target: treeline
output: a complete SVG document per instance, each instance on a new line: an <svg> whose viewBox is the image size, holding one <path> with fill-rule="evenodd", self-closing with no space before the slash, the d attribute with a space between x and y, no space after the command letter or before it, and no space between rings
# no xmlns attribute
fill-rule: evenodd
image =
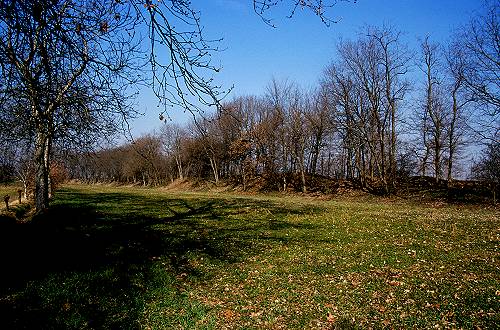
<svg viewBox="0 0 500 330"><path fill-rule="evenodd" d="M419 51L409 51L403 42L400 33L390 28L368 28L355 40L340 42L337 47L338 58L325 69L317 89L306 91L293 82L272 80L262 96L242 96L223 104L215 114L203 116L185 126L166 123L159 132L144 136L129 144L103 150L95 154L79 154L75 163L68 166L71 177L91 182L111 181L149 185L162 185L179 178L210 180L217 184L222 180L238 184L244 188L257 183L265 189L286 190L291 187L305 192L316 177L350 180L365 188L376 189L387 194L395 190L401 182L414 175L432 176L436 183L445 181L449 186L457 175L468 176L460 167L467 146L486 147L483 159L475 161L473 176L498 183L498 171L494 169L498 160L499 105L498 100L498 50L487 46L498 34L498 27L493 31L487 22L497 22L496 13L489 12L484 21L471 21L471 32L457 35L448 45L433 44L429 38L421 39Z"/></svg>
<svg viewBox="0 0 500 330"><path fill-rule="evenodd" d="M364 188L390 193L411 176L432 176L435 182L450 185L457 176L470 177L461 167L466 148L484 148L483 157L473 164L473 177L498 183L499 152L499 51L493 44L498 37L497 13L489 11L481 20L472 20L466 33L458 34L448 45L439 45L424 37L418 50L408 50L399 32L387 27L369 27L354 40L338 42L336 59L326 67L315 90L304 90L292 81L272 79L263 95L238 97L221 105L215 114L201 116L184 126L165 122L160 131L138 138L133 142L95 152L66 150L55 156L66 169L68 177L92 183L99 182L135 183L145 185L165 185L177 179L209 180L217 184L223 181L240 185L244 189L255 185L268 190L286 190L291 188L305 192L313 188L317 178L349 180ZM19 163L7 162L1 170L14 172L21 165L28 168L29 160L22 159ZM17 151L14 155L30 154Z"/></svg>

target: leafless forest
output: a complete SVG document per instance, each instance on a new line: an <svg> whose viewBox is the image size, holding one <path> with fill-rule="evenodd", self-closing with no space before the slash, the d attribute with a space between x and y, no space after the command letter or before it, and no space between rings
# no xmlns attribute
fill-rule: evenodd
<svg viewBox="0 0 500 330"><path fill-rule="evenodd" d="M46 118L4 111L2 115L2 152L0 156L0 181L21 180L29 192L34 182L43 182L39 164L43 163L49 168L48 185L67 179L75 179L90 183L111 182L159 186L169 184L177 179L235 185L242 189L311 191L329 192L341 182L348 182L350 186L382 194L394 193L409 185L428 184L451 188L461 179L478 180L492 192L498 191L499 170L499 108L499 37L498 4L491 1L491 6L474 17L444 44L435 43L431 36L421 36L418 49L410 49L403 40L401 32L391 27L367 27L356 39L340 41L336 46L336 54L319 78L317 87L306 91L299 83L287 80L270 80L263 95L237 97L219 103L221 94L211 89L209 83L195 75L182 76L182 61L164 64L164 70L174 69L171 75L197 91L190 96L217 107L216 112L205 112L182 92L170 99L170 105L182 106L196 114L193 121L185 126L171 123L160 114L165 123L160 130L126 143L102 147L103 141L117 131L116 117L122 122L135 114L127 106L127 96L119 93L130 70L140 67L133 56L136 46L131 39L119 49L115 47L116 39L123 38L123 27L148 22L151 31L165 40L174 54L183 52L182 47L167 43L169 34L157 21L129 15L122 19L118 9L101 8L121 24L112 24L92 16L85 18L96 27L85 32L79 22L72 33L82 44L67 46L82 63L71 68L71 58L62 59L69 71L59 73L68 81L66 86L43 67L44 49L40 50L41 71L32 73L46 78L54 88L54 102L47 105L47 112L57 106L63 110L51 113L49 142L38 144L32 126L14 125L24 118L38 127ZM3 42L1 49L4 77L20 69L19 84L3 85L3 106L10 109L22 106L32 93L14 56L12 45ZM119 55L127 54L129 58L106 64L107 55L88 54L88 42L105 43ZM158 95L172 87L154 70L162 65L157 63L152 72L153 87ZM27 98L4 101L21 88L28 94ZM194 44L202 53L212 49L201 38ZM194 14L180 11L196 23L200 19ZM62 102L56 92L61 88L67 97ZM140 10L131 3L126 11ZM155 7L146 7L153 18ZM478 155L473 161L470 157L471 150ZM126 86L139 82L127 79ZM55 37L54 45L65 42ZM50 63L56 68L57 59Z"/></svg>
<svg viewBox="0 0 500 330"><path fill-rule="evenodd" d="M188 125L182 126L166 122L160 131L139 138L131 143L93 153L79 154L68 175L89 182L117 182L147 185L165 185L177 179L231 183L246 189L317 191L332 192L340 180L349 182L356 187L383 194L392 193L409 185L430 185L453 187L456 179L485 180L489 186L498 181L498 95L480 95L474 90L497 90L498 80L493 77L499 71L489 72L471 60L480 54L474 51L489 52L486 44L475 44L480 38L460 35L449 45L437 45L428 37L420 40L420 49L412 51L401 42L400 33L389 28L372 28L360 39L338 43L338 57L324 71L315 90L305 90L289 80L272 80L267 86L265 94L260 96L242 96L224 103L217 113L206 116L199 116ZM484 149L482 156L471 165L468 151ZM471 26L476 31L487 26Z"/></svg>

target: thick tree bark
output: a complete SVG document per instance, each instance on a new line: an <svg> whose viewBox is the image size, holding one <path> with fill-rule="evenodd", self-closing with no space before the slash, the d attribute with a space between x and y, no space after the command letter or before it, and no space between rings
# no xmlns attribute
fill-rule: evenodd
<svg viewBox="0 0 500 330"><path fill-rule="evenodd" d="M176 166L177 164L178 176L180 180L183 180L184 178L183 171L182 162L180 158L180 156L175 156Z"/></svg>
<svg viewBox="0 0 500 330"><path fill-rule="evenodd" d="M300 172L301 177L302 191L304 193L308 192L307 191L306 180L304 167L302 164Z"/></svg>
<svg viewBox="0 0 500 330"><path fill-rule="evenodd" d="M46 130L40 129L36 135L34 157L35 169L35 208L37 213L41 212L49 207L49 168L50 160L51 138L50 134Z"/></svg>

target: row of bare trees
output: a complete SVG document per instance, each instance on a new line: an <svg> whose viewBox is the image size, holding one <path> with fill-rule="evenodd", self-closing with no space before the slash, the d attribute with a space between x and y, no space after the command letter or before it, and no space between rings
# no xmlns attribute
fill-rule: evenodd
<svg viewBox="0 0 500 330"><path fill-rule="evenodd" d="M459 172L458 169L466 146L473 144L489 146L485 150L499 150L499 37L497 2L491 2L484 14L472 20L448 45L434 44L428 36L420 42L420 50L408 50L400 33L391 27L368 27L354 40L340 41L337 46L338 57L326 67L317 88L306 91L293 82L272 80L262 96L242 96L222 105L217 113L202 117L185 126L165 124L160 131L120 146L105 148L97 153L73 147L84 145L80 140L106 128L102 123L110 123L109 132L116 127L112 119L99 120L97 115L114 113L110 110L88 108L81 113L90 114L87 118L71 115L72 109L93 104L76 97L64 99L76 102L67 105L67 111L57 111L51 119L57 128L51 132L57 152L48 150L50 157L63 156L69 176L90 182L115 181L158 186L179 178L212 179L217 185L222 180L236 182L246 189L249 185L258 183L269 189L286 190L291 187L306 192L316 176L357 181L363 187L380 189L381 192L388 193L396 189L401 180L410 175L433 176L437 183L445 178L449 185ZM2 165L3 172L18 171L19 163L37 174L30 157L22 158L23 155L33 155L33 143L26 143L27 150L17 143L8 145L14 152L4 154L13 156ZM10 126L31 132L28 125L8 125L24 112L5 112L1 123L6 129L1 132L13 131ZM492 168L486 152L480 163ZM35 135L21 132L13 135L36 139ZM88 95L75 90L75 95ZM57 106L66 109L63 103Z"/></svg>
<svg viewBox="0 0 500 330"><path fill-rule="evenodd" d="M334 136L334 130L328 114L326 104L315 98L319 93L306 93L300 90L297 85L286 81L281 82L274 80L268 87L266 95L262 97L240 97L231 102L225 104L222 111L184 127L172 124L165 124L159 133L142 137L131 143L115 148L109 148L94 155L86 154L84 162L79 157L75 163L81 166L69 166L75 171L72 176L91 181L117 181L147 184L162 184L176 179L191 178L208 179L217 184L222 180L231 180L240 184L245 188L255 177L263 178L266 185L273 189L285 190L295 177L299 179L301 190L307 190L306 176L312 174L341 176L340 172L334 165L334 155L330 154L328 160L325 151L326 136Z"/></svg>
<svg viewBox="0 0 500 330"><path fill-rule="evenodd" d="M199 13L188 0L170 0L154 2L147 0L102 1L88 0L17 0L0 2L0 145L4 148L16 148L10 143L30 143L30 159L34 167L34 198L37 213L49 207L50 175L55 149L68 146L67 142L76 139L80 148L87 142L96 143L95 139L86 139L104 131L114 131L137 113L131 103L138 85L149 85L163 109L160 118L173 105L195 113L205 106L218 106L226 92L213 82L212 74L220 70L212 65L211 55L218 50L217 40L206 40ZM335 1L312 0L308 1L285 1L291 16L300 8L310 10L328 25L327 10L335 5ZM266 14L273 8L283 3L270 0L252 0L253 9L267 24L272 25L272 19ZM10 167L2 164L2 172Z"/></svg>
<svg viewBox="0 0 500 330"><path fill-rule="evenodd" d="M341 42L338 47L339 59L327 68L322 84L330 106L334 113L333 120L344 138L342 142L347 158L349 176L358 176L363 182L368 177L373 178L378 177L386 193L395 185L397 166L398 120L401 116L402 105L408 90L408 84L405 77L410 65L410 56L400 40L400 34L388 28L368 28L365 35L361 35L358 40Z"/></svg>
<svg viewBox="0 0 500 330"><path fill-rule="evenodd" d="M242 96L224 104L216 114L197 119L185 127L166 123L159 133L143 137L130 144L105 150L79 164L88 164L73 175L91 181L121 181L155 185L187 177L213 180L217 184L221 180L230 180L246 187L259 178L262 184L271 189L285 190L291 186L307 192L309 179L316 175L357 181L363 187L376 187L385 193L393 191L401 180L409 175L433 176L437 183L444 179L450 185L459 172L460 161L466 148L486 142L493 148L498 145L498 81L490 77L498 73L498 48L494 54L486 44L495 40L490 34L498 34L498 29L491 26L497 19L495 12L487 11L485 20L474 20L468 25L475 35L458 34L448 45L439 45L427 37L420 41L420 49L415 52L408 50L399 32L389 27L369 27L354 40L342 41L337 45L338 56L325 70L316 89L307 92L291 81L271 80L263 96Z"/></svg>

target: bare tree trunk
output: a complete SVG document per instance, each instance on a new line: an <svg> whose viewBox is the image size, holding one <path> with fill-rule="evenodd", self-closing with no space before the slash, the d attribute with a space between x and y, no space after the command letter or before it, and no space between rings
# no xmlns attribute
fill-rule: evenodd
<svg viewBox="0 0 500 330"><path fill-rule="evenodd" d="M300 170L301 182L302 188L302 192L305 193L307 192L306 182L305 167L305 162L303 156L302 157L299 162Z"/></svg>
<svg viewBox="0 0 500 330"><path fill-rule="evenodd" d="M28 199L28 185L27 181L23 181L23 182L24 198L27 199Z"/></svg>
<svg viewBox="0 0 500 330"><path fill-rule="evenodd" d="M48 195L49 201L52 197L52 193L53 193L52 189L52 185L50 173L50 155L52 140L50 139L49 138L45 146L44 155L45 168L47 169L47 183Z"/></svg>
<svg viewBox="0 0 500 330"><path fill-rule="evenodd" d="M389 193L389 189L388 185L387 176L388 168L387 170L386 149L385 142L386 138L385 137L384 129L382 126L381 129L379 133L380 153L380 158L381 158L379 167L380 171L379 175L380 175L383 185L384 193L387 194Z"/></svg>
<svg viewBox="0 0 500 330"><path fill-rule="evenodd" d="M309 168L309 170L312 175L316 174L318 160L320 151L321 143L321 137L316 137L311 154L310 170Z"/></svg>
<svg viewBox="0 0 500 330"><path fill-rule="evenodd" d="M440 100L440 95L434 86L437 84L437 75L435 71L439 66L437 59L439 55L437 45L433 44L430 44L427 37L421 45L422 53L425 65L424 68L426 76L426 101L424 119L424 146L427 148L425 144L427 133L426 121L429 119L431 124L430 131L432 143L431 147L433 159L435 181L437 185L441 177L441 165L443 146L443 124L442 108ZM425 159L427 156L428 148L426 150Z"/></svg>
<svg viewBox="0 0 500 330"><path fill-rule="evenodd" d="M396 142L397 138L396 131L396 127L395 123L396 119L396 106L393 101L391 105L391 142L390 165L390 176L391 188L395 190L396 180L396 166L397 168L396 161Z"/></svg>
<svg viewBox="0 0 500 330"><path fill-rule="evenodd" d="M175 156L175 160L177 165L179 179L183 180L184 178L183 174L182 161L181 161L179 156Z"/></svg>
<svg viewBox="0 0 500 330"><path fill-rule="evenodd" d="M361 187L366 188L366 164L364 147L361 147L359 151L359 158L360 178Z"/></svg>
<svg viewBox="0 0 500 330"><path fill-rule="evenodd" d="M422 177L425 177L427 173L427 165L429 154L429 148L426 146L425 147L426 149L424 155L422 159L421 170ZM426 145L426 142L425 137L424 140L424 145Z"/></svg>
<svg viewBox="0 0 500 330"><path fill-rule="evenodd" d="M305 193L307 192L306 182L305 173L305 172L302 168L301 173L301 178L302 188L302 192Z"/></svg>
<svg viewBox="0 0 500 330"><path fill-rule="evenodd" d="M349 148L347 150L347 156L346 169L346 173L345 178L349 180L352 180L354 176L353 173L352 162L353 154L352 156L353 151L350 145Z"/></svg>
<svg viewBox="0 0 500 330"><path fill-rule="evenodd" d="M441 141L441 129L438 124L437 126L436 124L436 131L434 139L434 162L435 176L435 180L436 184L438 184L441 177L441 154L442 150Z"/></svg>
<svg viewBox="0 0 500 330"><path fill-rule="evenodd" d="M209 158L210 162L210 166L211 165L214 177L214 178L216 185L219 183L219 175L218 170L217 163L214 156Z"/></svg>
<svg viewBox="0 0 500 330"><path fill-rule="evenodd" d="M49 170L48 165L50 161L50 135L42 129L39 129L35 142L35 153L34 157L35 167L35 208L37 213L47 209L49 205Z"/></svg>
<svg viewBox="0 0 500 330"><path fill-rule="evenodd" d="M243 191L246 191L246 177L245 164L246 163L242 162L241 169L241 175L242 179Z"/></svg>
<svg viewBox="0 0 500 330"><path fill-rule="evenodd" d="M457 142L455 141L456 137L456 128L458 113L457 90L455 88L452 92L453 105L452 106L452 117L450 123L449 131L448 136L448 145L449 153L447 171L447 185L450 186L452 182L453 177L452 179L453 162L456 152L457 146Z"/></svg>

